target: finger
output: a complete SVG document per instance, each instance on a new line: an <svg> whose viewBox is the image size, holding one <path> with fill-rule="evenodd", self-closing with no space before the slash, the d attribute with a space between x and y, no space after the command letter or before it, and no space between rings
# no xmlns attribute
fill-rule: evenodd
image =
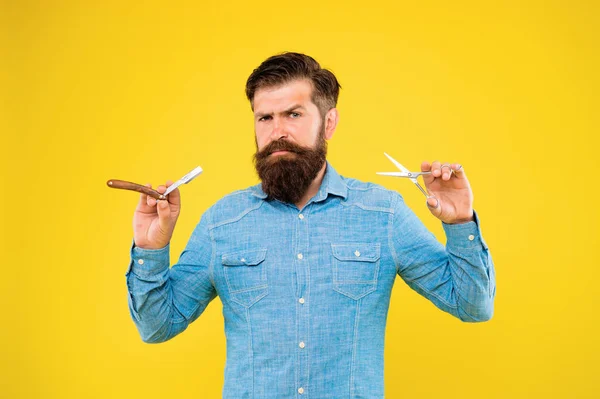
<svg viewBox="0 0 600 399"><path fill-rule="evenodd" d="M154 208L156 205L157 200L154 198L148 195L146 197L146 202L149 207ZM150 187L151 189L151 186Z"/></svg>
<svg viewBox="0 0 600 399"><path fill-rule="evenodd" d="M441 208L439 200L435 197L433 196L429 196L431 197L428 197L426 202L427 206L430 211L434 216L439 217L441 214Z"/></svg>
<svg viewBox="0 0 600 399"><path fill-rule="evenodd" d="M441 165L439 161L434 161L432 164L432 170L431 168L432 174L432 176L436 177L440 177L442 173L441 170Z"/></svg>
<svg viewBox="0 0 600 399"><path fill-rule="evenodd" d="M461 164L457 163L452 163L454 164L450 165L452 168L452 174L454 175L454 179L457 179L466 181L467 179L467 175L465 174L465 170Z"/></svg>
<svg viewBox="0 0 600 399"><path fill-rule="evenodd" d="M138 204L142 205L146 203L147 195L148 194L142 193L140 195L140 203ZM151 188L151 184L146 182L145 187Z"/></svg>
<svg viewBox="0 0 600 399"><path fill-rule="evenodd" d="M165 185L159 185L156 189L156 191L160 194L164 194L164 193L166 190L167 189ZM156 203L158 207L158 205L160 200L157 200Z"/></svg>
<svg viewBox="0 0 600 399"><path fill-rule="evenodd" d="M463 167L462 164L456 163L455 163L451 165L451 166L453 173L456 178L465 179L466 179L466 175Z"/></svg>
<svg viewBox="0 0 600 399"><path fill-rule="evenodd" d="M168 200L157 200L157 210L159 218L159 226L163 232L169 232L171 229L171 212Z"/></svg>
<svg viewBox="0 0 600 399"><path fill-rule="evenodd" d="M148 208L148 195L143 193L140 194L140 199L138 203L137 209L144 212L150 211L152 210ZM146 183L144 187L152 188L152 186L150 183Z"/></svg>
<svg viewBox="0 0 600 399"><path fill-rule="evenodd" d="M442 179L446 181L450 179L452 171L451 166L449 163L443 163L440 168L442 175Z"/></svg>
<svg viewBox="0 0 600 399"><path fill-rule="evenodd" d="M168 202L173 205L180 206L181 204L180 196L180 192L178 188L177 188L168 194ZM166 183L166 187L170 187L175 182L168 180Z"/></svg>
<svg viewBox="0 0 600 399"><path fill-rule="evenodd" d="M432 165L427 161L423 161L421 164L421 171L424 172L430 172L432 167ZM431 175L423 175L423 179L426 185L427 185L436 179Z"/></svg>

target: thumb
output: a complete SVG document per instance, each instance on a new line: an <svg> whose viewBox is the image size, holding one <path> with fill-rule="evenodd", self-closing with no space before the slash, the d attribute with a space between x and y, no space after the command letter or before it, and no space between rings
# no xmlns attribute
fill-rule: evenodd
<svg viewBox="0 0 600 399"><path fill-rule="evenodd" d="M441 214L441 208L439 200L435 197L433 196L429 196L426 202L427 206L430 211L435 217L439 217Z"/></svg>

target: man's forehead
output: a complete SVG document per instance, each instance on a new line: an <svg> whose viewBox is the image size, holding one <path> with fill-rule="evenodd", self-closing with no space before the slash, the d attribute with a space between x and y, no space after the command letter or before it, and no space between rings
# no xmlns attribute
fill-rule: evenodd
<svg viewBox="0 0 600 399"><path fill-rule="evenodd" d="M296 104L307 108L311 102L312 87L309 82L302 80L298 80L273 87L267 87L257 90L254 96L254 113L267 113L276 112L288 109Z"/></svg>

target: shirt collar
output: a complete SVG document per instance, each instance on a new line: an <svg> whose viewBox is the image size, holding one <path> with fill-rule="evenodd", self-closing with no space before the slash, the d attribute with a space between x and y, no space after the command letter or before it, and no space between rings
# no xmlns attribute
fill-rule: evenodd
<svg viewBox="0 0 600 399"><path fill-rule="evenodd" d="M342 178L332 166L328 161L327 163L325 174L319 190L313 199L313 202L321 201L326 199L329 193L330 194L336 195L346 199L348 189Z"/></svg>
<svg viewBox="0 0 600 399"><path fill-rule="evenodd" d="M311 202L321 201L327 198L328 194L336 195L346 199L348 189L341 177L328 161L326 163L326 169L323 180L318 192L313 198ZM262 184L259 183L251 188L253 196L263 199L267 199L267 194L262 189Z"/></svg>

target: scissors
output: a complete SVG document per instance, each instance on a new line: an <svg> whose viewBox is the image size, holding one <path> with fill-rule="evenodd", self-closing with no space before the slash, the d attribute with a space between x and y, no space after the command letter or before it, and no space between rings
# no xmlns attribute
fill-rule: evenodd
<svg viewBox="0 0 600 399"><path fill-rule="evenodd" d="M384 155L402 172L377 172L378 175L398 177L405 177L410 179L420 190L428 199L430 196L423 188L419 183L417 179L418 176L431 174L431 172L411 172L401 164L386 153L384 151Z"/></svg>

